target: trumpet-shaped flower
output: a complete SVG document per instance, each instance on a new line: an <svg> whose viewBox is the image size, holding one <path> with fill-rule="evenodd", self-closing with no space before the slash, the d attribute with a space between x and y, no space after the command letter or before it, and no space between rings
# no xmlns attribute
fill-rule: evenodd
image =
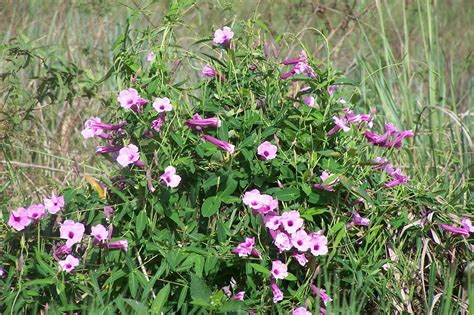
<svg viewBox="0 0 474 315"><path fill-rule="evenodd" d="M334 119L335 125L331 130L327 132L327 136L330 136L336 132L342 129L345 133L346 132L350 131L350 127L349 127L347 119L343 116L343 117L332 116L333 121Z"/></svg>
<svg viewBox="0 0 474 315"><path fill-rule="evenodd" d="M310 248L310 250L313 256L317 256L324 255L328 253L327 243L327 239L324 235L320 235L316 233L311 233Z"/></svg>
<svg viewBox="0 0 474 315"><path fill-rule="evenodd" d="M291 235L291 242L293 246L294 247L300 251L303 252L307 251L309 249L310 243L311 238L308 235L304 230L298 230L298 231Z"/></svg>
<svg viewBox="0 0 474 315"><path fill-rule="evenodd" d="M222 45L226 47L228 47L230 44L231 39L233 38L234 34L230 28L226 26L225 26L221 29L219 29L215 31L214 36L213 43L217 45Z"/></svg>
<svg viewBox="0 0 474 315"><path fill-rule="evenodd" d="M272 262L272 268L271 272L274 278L277 279L284 279L288 276L288 272L286 264L285 264L279 260L277 260Z"/></svg>
<svg viewBox="0 0 474 315"><path fill-rule="evenodd" d="M265 226L269 229L272 230L278 230L281 224L281 218L282 217L278 216L269 215L264 217Z"/></svg>
<svg viewBox="0 0 474 315"><path fill-rule="evenodd" d="M317 287L313 284L311 284L310 287L313 292L316 296L316 297L320 297L325 305L327 305L328 302L332 301L332 300L326 292L325 290Z"/></svg>
<svg viewBox="0 0 474 315"><path fill-rule="evenodd" d="M245 292L246 291L241 291L237 293L231 298L234 300L238 300L242 301L244 300Z"/></svg>
<svg viewBox="0 0 474 315"><path fill-rule="evenodd" d="M209 135L202 135L203 139L228 152L232 155L235 149L235 146L231 144L221 140L215 138Z"/></svg>
<svg viewBox="0 0 474 315"><path fill-rule="evenodd" d="M120 165L124 167L130 164L136 164L139 160L140 156L138 147L132 144L129 144L129 145L119 150L119 156L117 157L117 161Z"/></svg>
<svg viewBox="0 0 474 315"><path fill-rule="evenodd" d="M292 315L311 315L311 311L310 313L305 307L299 307L297 308L292 311Z"/></svg>
<svg viewBox="0 0 474 315"><path fill-rule="evenodd" d="M212 117L203 119L199 114L195 114L193 118L194 119L188 119L185 123L189 126L187 127L193 128L197 130L202 130L202 127L217 127L217 128L221 126L221 121L216 117Z"/></svg>
<svg viewBox="0 0 474 315"><path fill-rule="evenodd" d="M181 177L178 175L176 175L176 171L175 167L171 166L168 166L160 177L161 181L167 186L173 188L177 187L181 181Z"/></svg>
<svg viewBox="0 0 474 315"><path fill-rule="evenodd" d="M99 224L92 227L90 235L94 237L97 242L100 242L105 241L108 239L109 235L108 230L101 224Z"/></svg>
<svg viewBox="0 0 474 315"><path fill-rule="evenodd" d="M154 120L153 120L151 124L151 126L156 132L160 132L161 128L161 126L162 126L164 122L163 119L159 118L158 118Z"/></svg>
<svg viewBox="0 0 474 315"><path fill-rule="evenodd" d="M66 246L71 247L82 240L85 229L84 225L81 223L77 223L72 220L65 220L61 226L60 229L60 238L66 240Z"/></svg>
<svg viewBox="0 0 474 315"><path fill-rule="evenodd" d="M389 171L389 175L393 178L393 180L386 183L385 186L386 187L388 188L393 187L398 185L402 185L408 187L409 187L408 183L406 182L410 180L410 177L406 176L402 174L400 168L397 168L397 169L393 171ZM386 168L386 170L390 170L390 168Z"/></svg>
<svg viewBox="0 0 474 315"><path fill-rule="evenodd" d="M31 223L31 218L29 218L28 214L27 209L21 207L16 210L12 210L10 211L10 215L8 223L9 226L18 231L22 230Z"/></svg>
<svg viewBox="0 0 474 315"><path fill-rule="evenodd" d="M334 189L335 188L331 187L339 181L338 177L331 180L329 180L333 175L325 171L323 171L321 176L320 177L321 182L313 185L314 188L322 190L330 191L334 191Z"/></svg>
<svg viewBox="0 0 474 315"><path fill-rule="evenodd" d="M292 246L289 236L286 233L282 232L278 232L275 238L274 243L277 248L278 248L279 252L291 250Z"/></svg>
<svg viewBox="0 0 474 315"><path fill-rule="evenodd" d="M27 214L29 218L36 221L40 219L41 218L45 218L46 216L45 206L42 204L36 204L32 205L27 208Z"/></svg>
<svg viewBox="0 0 474 315"><path fill-rule="evenodd" d="M148 102L148 101L142 98L135 89L131 88L127 89L129 90L122 90L119 94L118 98L117 99L120 104L121 107L128 109L132 109L139 108Z"/></svg>
<svg viewBox="0 0 474 315"><path fill-rule="evenodd" d="M276 146L272 144L268 141L266 141L264 142L258 146L257 151L258 154L262 160L270 160L275 158L276 156L277 150L277 146Z"/></svg>
<svg viewBox="0 0 474 315"><path fill-rule="evenodd" d="M68 255L65 260L61 260L58 262L61 270L69 273L73 271L79 264L79 259L71 255Z"/></svg>
<svg viewBox="0 0 474 315"><path fill-rule="evenodd" d="M308 260L306 257L307 256L303 253L299 254L297 253L293 253L292 256L301 266L305 266L307 264Z"/></svg>
<svg viewBox="0 0 474 315"><path fill-rule="evenodd" d="M270 282L273 296L273 301L274 303L278 303L279 301L283 300L283 293L278 287L274 278L270 278Z"/></svg>
<svg viewBox="0 0 474 315"><path fill-rule="evenodd" d="M115 241L108 244L108 248L111 250L119 249L120 250L128 251L128 241L126 240L117 240L119 241Z"/></svg>
<svg viewBox="0 0 474 315"><path fill-rule="evenodd" d="M315 98L312 96L304 96L303 99L304 103L309 107L313 108L315 105Z"/></svg>
<svg viewBox="0 0 474 315"><path fill-rule="evenodd" d="M232 252L240 257L247 257L252 254L253 248L254 250L255 241L255 237L251 237L253 238L246 238L245 242L238 244L237 248L235 248Z"/></svg>
<svg viewBox="0 0 474 315"><path fill-rule="evenodd" d="M63 208L65 204L64 200L64 196L57 196L53 191L51 198L45 198L44 201L44 205L48 212L52 214L55 214Z"/></svg>
<svg viewBox="0 0 474 315"><path fill-rule="evenodd" d="M172 109L171 101L166 97L162 98L156 98L153 103L153 108L159 113L167 112L172 111L173 107Z"/></svg>
<svg viewBox="0 0 474 315"><path fill-rule="evenodd" d="M82 136L85 138L91 138L95 136L100 136L104 134L104 133L103 129L96 125L97 123L101 124L101 119L97 117L90 117L84 124L84 128L81 132Z"/></svg>
<svg viewBox="0 0 474 315"><path fill-rule="evenodd" d="M292 211L286 212L284 212L281 216L281 222L286 232L290 234L294 233L302 227L304 223L304 221L300 216L299 212L295 210Z"/></svg>
<svg viewBox="0 0 474 315"><path fill-rule="evenodd" d="M147 55L146 60L149 64L150 63L154 60L156 55L155 54L153 51L150 51Z"/></svg>
<svg viewBox="0 0 474 315"><path fill-rule="evenodd" d="M359 213L356 211L354 211L353 214L353 221L350 223L348 224L356 226L355 225L367 226L370 224L370 220L366 218L361 217Z"/></svg>
<svg viewBox="0 0 474 315"><path fill-rule="evenodd" d="M214 78L214 77L219 79L222 81L226 80L225 79L219 72L209 65L205 65L203 68L201 73L203 77Z"/></svg>

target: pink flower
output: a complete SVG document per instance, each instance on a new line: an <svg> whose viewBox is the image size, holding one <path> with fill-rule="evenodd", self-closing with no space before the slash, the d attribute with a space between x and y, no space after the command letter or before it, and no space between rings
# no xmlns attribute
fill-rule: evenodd
<svg viewBox="0 0 474 315"><path fill-rule="evenodd" d="M46 216L45 206L42 204L34 204L27 208L27 214L29 218L34 220L37 221L41 218L45 218Z"/></svg>
<svg viewBox="0 0 474 315"><path fill-rule="evenodd" d="M279 249L279 252L290 250L292 247L292 243L291 245L290 239L286 233L282 232L278 232L275 238L274 242L275 246Z"/></svg>
<svg viewBox="0 0 474 315"><path fill-rule="evenodd" d="M212 67L209 65L205 65L202 70L202 73L201 73L203 77L214 78L214 77L219 79L222 81L226 80L225 79L221 74Z"/></svg>
<svg viewBox="0 0 474 315"><path fill-rule="evenodd" d="M466 218L464 218L463 220L462 218L461 224L462 224L464 229L469 232L472 233L474 233L474 227L471 222L470 219Z"/></svg>
<svg viewBox="0 0 474 315"><path fill-rule="evenodd" d="M243 301L244 299L245 291L241 291L237 293L231 298L234 300L238 300Z"/></svg>
<svg viewBox="0 0 474 315"><path fill-rule="evenodd" d="M16 210L17 211L13 210L10 211L10 215L8 223L9 226L18 231L22 230L31 223L31 219L28 217L28 213L26 209L21 207Z"/></svg>
<svg viewBox="0 0 474 315"><path fill-rule="evenodd" d="M284 279L288 276L288 272L286 264L285 264L279 260L275 260L277 261L272 261L272 268L271 272L274 278L277 279Z"/></svg>
<svg viewBox="0 0 474 315"><path fill-rule="evenodd" d="M117 157L117 161L120 165L124 167L130 164L134 164L139 161L139 151L138 147L132 144L130 144L127 146L122 148L119 152L119 156Z"/></svg>
<svg viewBox="0 0 474 315"><path fill-rule="evenodd" d="M95 125L97 123L101 123L101 119L97 117L91 117L86 121L84 125L84 129L80 132L84 138L91 138L95 136L100 136L104 134L104 133L103 129Z"/></svg>
<svg viewBox="0 0 474 315"><path fill-rule="evenodd" d="M162 126L164 122L163 119L159 118L158 118L154 120L153 120L151 124L151 126L156 132L160 132L161 126Z"/></svg>
<svg viewBox="0 0 474 315"><path fill-rule="evenodd" d="M232 293L230 290L230 286L225 286L223 287L222 288L222 289L227 296L229 297L233 294Z"/></svg>
<svg viewBox="0 0 474 315"><path fill-rule="evenodd" d="M99 154L104 154L113 153L119 151L123 147L116 145L112 146L98 146L96 149L96 153Z"/></svg>
<svg viewBox="0 0 474 315"><path fill-rule="evenodd" d="M316 233L311 233L310 248L311 253L315 256L326 255L328 252L327 243L327 239L324 235L320 235Z"/></svg>
<svg viewBox="0 0 474 315"><path fill-rule="evenodd" d="M297 308L292 311L292 315L311 315L311 312L307 311L308 310L304 307L299 307Z"/></svg>
<svg viewBox="0 0 474 315"><path fill-rule="evenodd" d="M298 211L294 210L293 211L285 212L281 215L281 222L284 228L289 234L293 234L303 226L304 220L300 218L300 215Z"/></svg>
<svg viewBox="0 0 474 315"><path fill-rule="evenodd" d="M277 146L276 146L272 144L268 141L266 141L259 145L257 151L258 155L260 155L261 159L266 160L270 160L275 158L276 156L277 150Z"/></svg>
<svg viewBox="0 0 474 315"><path fill-rule="evenodd" d="M104 209L104 215L107 221L108 221L114 212L113 208L110 206L105 206Z"/></svg>
<svg viewBox="0 0 474 315"><path fill-rule="evenodd" d="M226 26L225 26L221 29L219 29L215 31L214 36L213 43L217 45L222 45L226 47L229 47L231 39L233 38L234 34L230 28Z"/></svg>
<svg viewBox="0 0 474 315"><path fill-rule="evenodd" d="M166 98L156 98L153 103L153 108L159 113L167 112L172 111L172 107L171 102L169 99L170 98L164 97Z"/></svg>
<svg viewBox="0 0 474 315"><path fill-rule="evenodd" d="M339 117L333 116L332 119L334 120L335 124L335 125L331 130L327 132L327 136L330 136L336 132L342 129L345 133L346 132L350 131L350 127L349 127L347 119L344 117Z"/></svg>
<svg viewBox="0 0 474 315"><path fill-rule="evenodd" d="M117 240L119 241L115 241L108 244L108 248L112 250L116 249L125 250L123 251L128 251L128 241L126 240Z"/></svg>
<svg viewBox="0 0 474 315"><path fill-rule="evenodd" d="M242 199L243 203L252 208L253 209L257 210L262 207L262 204L260 198L261 195L259 191L260 190L254 189L250 191L247 191L244 195Z"/></svg>
<svg viewBox="0 0 474 315"><path fill-rule="evenodd" d="M246 238L245 242L238 244L237 248L235 248L232 252L240 257L247 257L252 254L252 250L254 249L255 241L255 237L251 237L253 238Z"/></svg>
<svg viewBox="0 0 474 315"><path fill-rule="evenodd" d="M279 301L283 300L283 293L278 287L273 277L272 279L271 277L270 281L273 297L273 301L274 303L278 303Z"/></svg>
<svg viewBox="0 0 474 315"><path fill-rule="evenodd" d="M79 259L71 255L68 255L65 260L61 260L58 262L61 270L69 273L75 269L79 264Z"/></svg>
<svg viewBox="0 0 474 315"><path fill-rule="evenodd" d="M282 63L286 65L296 64L300 62L304 62L306 63L308 61L306 52L303 50L302 50L299 56L291 59L285 60Z"/></svg>
<svg viewBox="0 0 474 315"><path fill-rule="evenodd" d="M386 170L386 168L389 164L386 158L377 156L374 161L375 161L376 165L372 167L374 168L373 169L382 171L385 170ZM390 164L390 168L394 168L391 166Z"/></svg>
<svg viewBox="0 0 474 315"><path fill-rule="evenodd" d="M147 54L146 60L149 64L150 63L155 59L155 53L152 51L151 51Z"/></svg>
<svg viewBox="0 0 474 315"><path fill-rule="evenodd" d="M261 206L258 210L259 213L263 215L274 211L274 210L278 208L278 200L273 198L272 196L265 194L261 194L263 195L260 195L261 202Z"/></svg>
<svg viewBox="0 0 474 315"><path fill-rule="evenodd" d="M107 230L102 224L99 224L92 227L90 235L94 237L97 242L99 242L104 241L108 239L109 234Z"/></svg>
<svg viewBox="0 0 474 315"><path fill-rule="evenodd" d="M64 200L64 196L57 196L53 191L51 198L45 198L44 201L44 205L48 212L52 214L55 214L63 208L65 204Z"/></svg>
<svg viewBox="0 0 474 315"><path fill-rule="evenodd" d="M181 181L181 177L178 175L176 175L176 171L175 167L171 166L167 166L169 167L165 168L165 172L160 176L161 181L167 186L173 188L177 187Z"/></svg>
<svg viewBox="0 0 474 315"><path fill-rule="evenodd" d="M331 186L333 185L339 181L339 180L337 177L331 180L329 180L333 175L325 171L323 171L321 176L320 177L321 182L313 185L314 188L322 190L330 191L334 191L334 188Z"/></svg>
<svg viewBox="0 0 474 315"><path fill-rule="evenodd" d="M77 223L72 220L65 220L61 226L60 229L60 238L62 239L66 239L66 246L71 247L75 244L81 241L84 233L85 229L84 225L81 223Z"/></svg>
<svg viewBox="0 0 474 315"><path fill-rule="evenodd" d="M308 260L305 255L304 253L299 254L297 253L293 253L292 255L295 259L301 266L305 266L307 264Z"/></svg>
<svg viewBox="0 0 474 315"><path fill-rule="evenodd" d="M351 222L348 224L356 226L354 225L368 226L370 222L370 220L366 218L361 217L357 211L354 211L353 214L354 217L352 222Z"/></svg>
<svg viewBox="0 0 474 315"><path fill-rule="evenodd" d="M304 103L309 107L312 107L312 109L315 105L315 98L312 96L304 96L303 99Z"/></svg>
<svg viewBox="0 0 474 315"><path fill-rule="evenodd" d="M439 226L445 230L450 232L454 234L465 235L465 236L469 236L470 232L463 227L461 228L449 225L443 224L439 224Z"/></svg>
<svg viewBox="0 0 474 315"><path fill-rule="evenodd" d="M404 138L413 137L414 135L411 130L398 131L394 125L389 123L385 123L385 133L381 135L368 131L365 132L364 135L368 141L377 146L386 148L390 148L394 147L398 149L402 147L402 141Z"/></svg>
<svg viewBox="0 0 474 315"><path fill-rule="evenodd" d="M0 278L4 278L5 277L7 273L5 269L1 266L0 267Z"/></svg>
<svg viewBox="0 0 474 315"><path fill-rule="evenodd" d="M327 305L328 301L329 302L333 300L329 297L324 289L317 288L315 285L311 284L310 287L317 298L318 296L322 299L324 304Z"/></svg>
<svg viewBox="0 0 474 315"><path fill-rule="evenodd" d="M142 98L135 89L131 88L127 89L129 90L122 90L119 94L118 98L117 99L120 104L121 107L128 109L132 109L139 108L148 102L148 101Z"/></svg>
<svg viewBox="0 0 474 315"><path fill-rule="evenodd" d="M291 242L293 246L294 247L300 251L303 252L307 251L309 249L310 243L311 238L308 235L304 230L298 230L298 231L294 233L291 237Z"/></svg>
<svg viewBox="0 0 474 315"><path fill-rule="evenodd" d="M188 119L186 123L190 128L194 128L197 130L201 130L203 126L204 127L219 127L221 126L221 122L218 117L213 117L202 119L199 114L195 114L193 118L194 119Z"/></svg>
<svg viewBox="0 0 474 315"><path fill-rule="evenodd" d="M222 141L213 137L209 135L202 135L203 139L207 141L228 152L231 154L233 154L235 147L235 146L231 144L224 141Z"/></svg>
<svg viewBox="0 0 474 315"><path fill-rule="evenodd" d="M265 226L269 229L272 230L276 230L280 227L281 223L281 217L279 216L274 216L270 215L264 217Z"/></svg>

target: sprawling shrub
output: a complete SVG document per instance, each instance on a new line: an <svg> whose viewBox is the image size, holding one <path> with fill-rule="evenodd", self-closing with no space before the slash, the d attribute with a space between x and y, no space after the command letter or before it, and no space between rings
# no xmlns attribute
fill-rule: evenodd
<svg viewBox="0 0 474 315"><path fill-rule="evenodd" d="M3 312L77 312L126 313L135 312L194 313L244 311L258 313L317 313L343 306L359 311L386 308L395 301L404 301L404 293L387 281L387 274L399 278L392 236L409 228L436 233L442 230L430 227L432 198L421 190L396 166L395 157L403 151L405 139L413 136L412 131L401 131L388 122L383 123L374 112L362 112L354 105L360 103L358 91L351 82L302 47L287 59L263 32L253 32L253 25L242 24L220 29L196 45L213 44L192 52L176 47L168 28L136 35L139 40L130 40L130 32L116 42L113 73L123 86L96 117L85 118L82 134L86 141L97 145L96 153L103 161L100 173L86 175L87 186L66 188L30 205L4 214L8 227L3 248L1 290ZM467 219L462 227L441 226L449 232L467 235L474 230ZM149 45L145 39L158 35L162 37L161 46ZM419 224L405 227L409 214L420 218ZM415 247L419 239L404 239L407 247Z"/></svg>

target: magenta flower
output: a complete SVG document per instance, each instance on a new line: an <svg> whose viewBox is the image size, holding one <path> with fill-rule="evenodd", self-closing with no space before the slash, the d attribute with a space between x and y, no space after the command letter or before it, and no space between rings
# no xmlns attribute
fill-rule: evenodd
<svg viewBox="0 0 474 315"><path fill-rule="evenodd" d="M73 271L79 264L79 259L71 255L68 255L65 259L58 262L61 270L69 273Z"/></svg>
<svg viewBox="0 0 474 315"><path fill-rule="evenodd" d="M308 235L304 230L298 230L298 231L291 235L291 242L293 246L301 252L304 252L308 250L311 244L310 243L311 239Z"/></svg>
<svg viewBox="0 0 474 315"><path fill-rule="evenodd" d="M132 144L129 144L129 145L119 150L119 155L116 160L120 165L124 167L130 164L136 164L139 160L140 156L138 147Z"/></svg>
<svg viewBox="0 0 474 315"><path fill-rule="evenodd" d="M54 192L53 191L51 198L45 198L44 201L44 205L48 212L52 214L55 214L63 208L65 204L64 200L64 196L56 196Z"/></svg>
<svg viewBox="0 0 474 315"><path fill-rule="evenodd" d="M101 123L101 119L97 117L91 117L85 122L84 127L84 128L81 132L82 136L87 139L87 138L91 138L95 136L100 136L104 135L104 133L103 129L96 125Z"/></svg>
<svg viewBox="0 0 474 315"><path fill-rule="evenodd" d="M310 245L310 250L313 256L317 256L326 255L328 252L327 242L327 238L323 235L319 235L318 233L311 233L310 238L311 236Z"/></svg>
<svg viewBox="0 0 474 315"><path fill-rule="evenodd" d="M450 232L454 234L469 236L470 232L463 227L462 228L449 225L445 224L439 224L439 226L445 230Z"/></svg>
<svg viewBox="0 0 474 315"><path fill-rule="evenodd" d="M320 297L325 305L327 305L328 301L329 302L333 300L329 297L324 289L317 288L314 284L311 284L310 287L313 292L316 296L316 297Z"/></svg>
<svg viewBox="0 0 474 315"><path fill-rule="evenodd" d="M386 167L389 166L387 159L383 157L376 157L374 161L375 161L376 165L373 166L374 171L375 170L379 170L382 171L386 170ZM390 164L390 168L392 168L393 170L393 168Z"/></svg>
<svg viewBox="0 0 474 315"><path fill-rule="evenodd" d="M310 65L309 66L307 56L304 50L302 50L302 51L298 57L283 61L282 63L286 65L294 65L290 71L281 75L281 79L287 79L292 76L296 74L305 74L310 77L314 79L317 77Z"/></svg>
<svg viewBox="0 0 474 315"><path fill-rule="evenodd" d="M307 264L308 260L306 257L307 256L303 253L299 254L297 253L293 253L292 255L295 259L301 266L305 266Z"/></svg>
<svg viewBox="0 0 474 315"><path fill-rule="evenodd" d="M219 127L221 126L221 122L218 117L213 117L202 119L199 114L195 114L193 118L194 119L188 119L186 122L187 126L191 128L195 128L197 130L202 130L202 127Z"/></svg>
<svg viewBox="0 0 474 315"><path fill-rule="evenodd" d="M292 315L311 315L311 312L307 311L308 310L304 307L299 307L297 308L292 311Z"/></svg>
<svg viewBox="0 0 474 315"><path fill-rule="evenodd" d="M126 240L117 240L119 241L115 241L108 244L108 248L112 250L117 249L121 250L128 251L128 241Z"/></svg>
<svg viewBox="0 0 474 315"><path fill-rule="evenodd" d="M470 219L466 218L464 218L463 220L462 218L461 224L462 224L464 229L470 233L474 233L474 227L471 222Z"/></svg>
<svg viewBox="0 0 474 315"><path fill-rule="evenodd" d="M368 131L365 132L364 135L368 141L377 146L386 148L390 148L394 147L398 149L402 147L402 141L404 138L413 137L414 135L411 130L398 131L394 125L389 123L385 123L385 133L381 135Z"/></svg>
<svg viewBox="0 0 474 315"><path fill-rule="evenodd" d="M109 238L109 234L107 230L102 224L99 224L92 227L90 235L94 237L95 239L95 241L100 242L105 241Z"/></svg>
<svg viewBox="0 0 474 315"><path fill-rule="evenodd" d="M203 68L201 73L203 77L214 78L214 77L219 79L222 81L226 80L225 79L219 72L209 65L205 65Z"/></svg>
<svg viewBox="0 0 474 315"><path fill-rule="evenodd" d="M270 278L270 282L273 296L273 301L274 303L278 303L279 301L283 300L283 293L278 287L274 279L275 278Z"/></svg>
<svg viewBox="0 0 474 315"><path fill-rule="evenodd" d="M31 223L31 219L28 216L28 214L27 209L21 207L16 210L11 210L9 219L8 224L9 226L18 231L22 230Z"/></svg>
<svg viewBox="0 0 474 315"><path fill-rule="evenodd" d="M276 235L274 242L275 246L278 248L279 252L286 251L290 250L292 247L292 243L291 245L290 239L286 233L282 232L278 232Z"/></svg>
<svg viewBox="0 0 474 315"><path fill-rule="evenodd" d="M299 56L291 59L285 60L282 63L286 65L298 64L300 62L308 63L306 62L308 61L306 52L303 50L302 50Z"/></svg>
<svg viewBox="0 0 474 315"><path fill-rule="evenodd" d="M107 221L109 220L114 212L113 208L110 206L105 206L104 209L104 215Z"/></svg>
<svg viewBox="0 0 474 315"><path fill-rule="evenodd" d="M254 189L250 191L247 191L244 195L242 199L243 203L255 210L257 210L261 208L262 207L262 203L260 199L261 194L260 194L259 190L255 189Z"/></svg>
<svg viewBox="0 0 474 315"><path fill-rule="evenodd" d="M399 185L402 185L406 187L409 187L408 183L406 182L410 180L410 177L406 176L402 174L400 168L395 169L397 170L391 171L390 170L389 174L393 179L392 181L385 183L385 187L389 188L392 187ZM389 170L391 168L386 168L386 170Z"/></svg>
<svg viewBox="0 0 474 315"><path fill-rule="evenodd" d="M148 102L148 101L142 98L135 89L131 88L127 89L129 90L122 90L119 94L117 100L120 104L121 107L128 109L138 109Z"/></svg>
<svg viewBox="0 0 474 315"><path fill-rule="evenodd" d="M60 229L60 238L62 239L66 239L66 246L71 247L75 244L80 242L82 240L85 229L85 226L81 223L77 223L72 220L65 220L61 226Z"/></svg>
<svg viewBox="0 0 474 315"><path fill-rule="evenodd" d="M280 261L281 260L275 260L277 261L272 261L272 267L271 272L274 278L277 279L285 279L288 275L287 265Z"/></svg>
<svg viewBox="0 0 474 315"><path fill-rule="evenodd" d="M330 191L334 191L334 188L331 186L335 184L340 180L337 177L333 179L329 180L329 179L333 177L333 175L325 171L323 171L321 176L320 177L321 182L313 185L314 188L322 190Z"/></svg>
<svg viewBox="0 0 474 315"><path fill-rule="evenodd" d="M162 126L164 122L163 119L159 118L158 118L154 120L153 120L151 124L151 126L156 132L160 132L161 126Z"/></svg>
<svg viewBox="0 0 474 315"><path fill-rule="evenodd" d="M328 93L332 96L334 94L338 87L336 85L332 85L328 87Z"/></svg>
<svg viewBox="0 0 474 315"><path fill-rule="evenodd" d="M169 167L165 168L165 172L160 176L161 181L167 186L173 188L177 187L181 181L181 177L178 175L176 175L176 171L175 167L171 166L167 166Z"/></svg>
<svg viewBox="0 0 474 315"><path fill-rule="evenodd" d="M281 218L280 216L276 216L270 215L264 217L265 226L269 229L272 230L276 230L280 227L281 223Z"/></svg>
<svg viewBox="0 0 474 315"><path fill-rule="evenodd" d="M5 277L7 273L5 269L1 266L0 267L0 278L4 278Z"/></svg>
<svg viewBox="0 0 474 315"><path fill-rule="evenodd" d="M40 218L45 218L46 216L45 206L42 204L34 204L27 208L27 214L29 218L37 222Z"/></svg>
<svg viewBox="0 0 474 315"><path fill-rule="evenodd" d="M315 98L312 96L304 96L303 99L304 103L309 107L313 108L315 105Z"/></svg>
<svg viewBox="0 0 474 315"><path fill-rule="evenodd" d="M171 101L166 97L162 98L156 98L153 103L153 108L159 113L167 112L172 111L172 108Z"/></svg>
<svg viewBox="0 0 474 315"><path fill-rule="evenodd" d="M275 158L276 156L277 150L277 146L276 146L272 144L268 141L266 141L264 142L258 146L257 151L258 154L262 160L271 160Z"/></svg>
<svg viewBox="0 0 474 315"><path fill-rule="evenodd" d="M217 45L222 45L225 47L229 47L231 39L233 38L234 34L230 28L226 26L225 26L221 29L219 29L215 31L214 36L213 43Z"/></svg>
<svg viewBox="0 0 474 315"><path fill-rule="evenodd" d="M245 291L241 291L237 293L231 298L234 300L238 300L243 301L244 299Z"/></svg>
<svg viewBox="0 0 474 315"><path fill-rule="evenodd" d="M146 59L147 63L151 63L155 58L155 53L152 51L150 51L147 55Z"/></svg>
<svg viewBox="0 0 474 315"><path fill-rule="evenodd" d="M331 136L332 135L336 132L342 129L345 133L346 132L350 131L350 127L349 127L347 119L344 117L338 117L334 116L332 117L335 123L335 125L331 130L327 132L327 136Z"/></svg>
<svg viewBox="0 0 474 315"><path fill-rule="evenodd" d="M202 135L203 139L207 141L228 152L231 154L233 154L235 147L235 146L231 144L224 141L222 141L213 137L209 135Z"/></svg>
<svg viewBox="0 0 474 315"><path fill-rule="evenodd" d="M115 146L97 146L96 149L96 154L105 154L112 153L120 151L121 148L122 150L122 147L117 145L113 145Z"/></svg>
<svg viewBox="0 0 474 315"><path fill-rule="evenodd" d="M348 224L350 225L357 226L355 225L367 226L370 224L370 220L366 218L361 217L357 211L353 211L353 221Z"/></svg>
<svg viewBox="0 0 474 315"><path fill-rule="evenodd" d="M64 255L69 254L72 252L72 249L66 245L57 244L53 244L53 256L56 260L60 260L59 257Z"/></svg>
<svg viewBox="0 0 474 315"><path fill-rule="evenodd" d="M304 221L300 216L299 212L295 210L287 212L284 212L281 216L281 222L284 228L289 234L293 234L303 226Z"/></svg>

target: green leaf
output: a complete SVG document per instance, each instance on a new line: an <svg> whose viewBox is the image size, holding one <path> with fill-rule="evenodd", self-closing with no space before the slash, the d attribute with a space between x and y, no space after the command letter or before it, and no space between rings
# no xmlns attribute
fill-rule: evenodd
<svg viewBox="0 0 474 315"><path fill-rule="evenodd" d="M272 188L267 190L266 193L271 195L281 201L292 201L300 197L300 190L294 187L290 187L288 188L282 188L284 189L278 188Z"/></svg>
<svg viewBox="0 0 474 315"><path fill-rule="evenodd" d="M224 302L219 309L219 312L235 312L241 310L245 310L247 307L243 301L235 300L230 300Z"/></svg>
<svg viewBox="0 0 474 315"><path fill-rule="evenodd" d="M144 210L142 210L137 217L136 222L136 230L138 238L141 238L143 232L147 224L147 218L146 211Z"/></svg>
<svg viewBox="0 0 474 315"><path fill-rule="evenodd" d="M168 299L170 292L170 284L166 284L158 293L152 304L151 309L152 313L157 314L161 314L162 310L164 307Z"/></svg>
<svg viewBox="0 0 474 315"><path fill-rule="evenodd" d="M256 271L265 275L265 276L269 276L270 274L270 270L269 270L265 267L261 265L253 263L250 263L250 266Z"/></svg>
<svg viewBox="0 0 474 315"><path fill-rule="evenodd" d="M193 301L193 303L198 305L205 306L209 306L210 304L210 300L212 292L211 291L204 281L196 275L195 274L191 274L191 283L190 287L191 297Z"/></svg>
<svg viewBox="0 0 474 315"><path fill-rule="evenodd" d="M217 196L213 196L208 198L203 202L201 209L203 217L209 217L215 214L219 209L221 203L219 198Z"/></svg>

